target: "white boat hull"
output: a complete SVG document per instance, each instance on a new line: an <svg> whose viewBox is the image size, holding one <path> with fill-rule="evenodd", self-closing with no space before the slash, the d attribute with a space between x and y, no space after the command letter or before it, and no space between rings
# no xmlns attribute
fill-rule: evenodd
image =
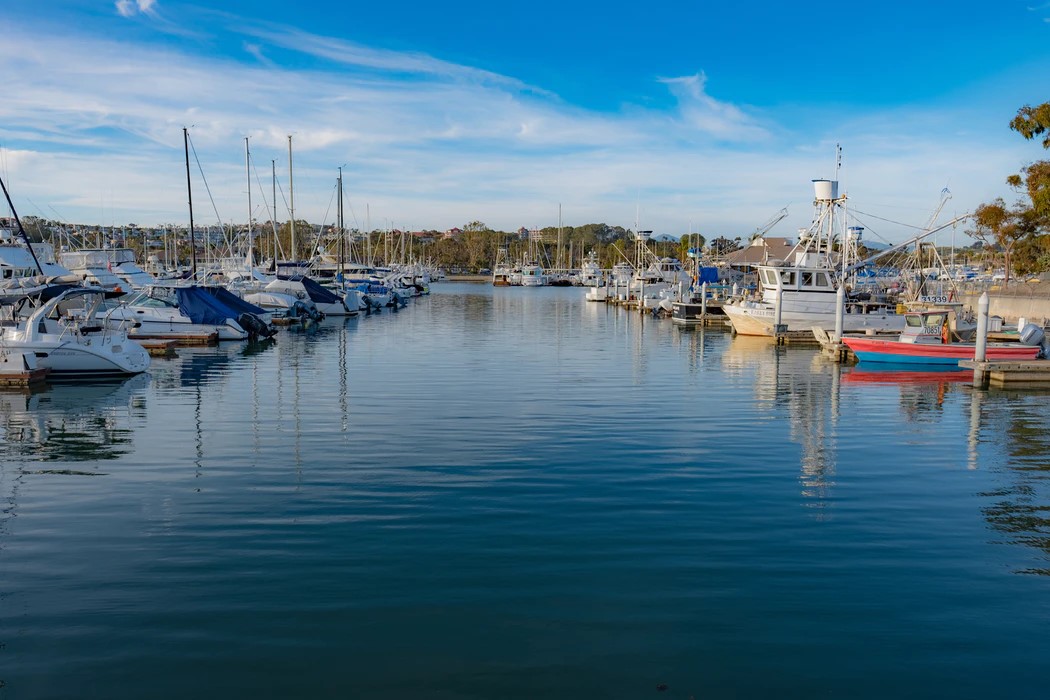
<svg viewBox="0 0 1050 700"><path fill-rule="evenodd" d="M722 306L723 310L729 318L736 333L742 335L774 337L775 308L761 302L738 302ZM835 312L833 304L830 309L796 308L781 308L781 323L788 331L809 331L816 326L829 331L835 329ZM904 330L903 316L887 313L843 314L843 332L886 331Z"/></svg>

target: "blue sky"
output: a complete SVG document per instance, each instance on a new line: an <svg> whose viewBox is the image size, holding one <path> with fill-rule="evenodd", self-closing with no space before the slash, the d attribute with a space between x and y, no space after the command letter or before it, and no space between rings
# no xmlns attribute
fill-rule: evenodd
<svg viewBox="0 0 1050 700"><path fill-rule="evenodd" d="M929 219L945 186L953 193L941 220L997 196L1012 197L1003 178L1045 153L1006 128L1019 106L1050 101L1050 1L823 3L650 2L625 4L542 0L516 4L451 0L439 3L222 2L220 8L170 0L6 0L0 14L5 93L0 103L0 166L20 213L92 224L187 222L182 126L188 126L208 187L194 164L194 216L196 223L243 222L248 214L243 138L251 137L253 216L266 220L273 160L287 201L288 135L293 135L296 217L331 222L335 174L341 164L352 226L444 229L478 219L500 229L556 225L559 205L569 226L599 221L665 233L746 236L786 205L791 215L772 232L790 236L811 217L811 179L834 175L836 142L844 148L840 181L872 239L900 241Z"/></svg>

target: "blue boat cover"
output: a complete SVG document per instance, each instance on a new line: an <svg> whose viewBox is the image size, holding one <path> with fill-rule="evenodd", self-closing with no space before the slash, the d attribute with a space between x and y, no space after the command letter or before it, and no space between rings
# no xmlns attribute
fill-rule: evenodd
<svg viewBox="0 0 1050 700"><path fill-rule="evenodd" d="M236 319L241 313L231 308L202 288L197 286L175 288L179 307L194 323L219 325L225 324L227 319Z"/></svg>
<svg viewBox="0 0 1050 700"><path fill-rule="evenodd" d="M213 286L204 287L211 295L230 308L239 313L249 313L258 315L267 313L264 309L242 299L223 287Z"/></svg>
<svg viewBox="0 0 1050 700"><path fill-rule="evenodd" d="M719 271L717 267L700 267L697 283L701 284L705 282L710 283L717 283L719 278Z"/></svg>
<svg viewBox="0 0 1050 700"><path fill-rule="evenodd" d="M311 278L299 275L283 276L285 275L278 275L279 279L291 281L298 281L302 283L310 299L315 303L337 304L342 302L340 297L323 287Z"/></svg>

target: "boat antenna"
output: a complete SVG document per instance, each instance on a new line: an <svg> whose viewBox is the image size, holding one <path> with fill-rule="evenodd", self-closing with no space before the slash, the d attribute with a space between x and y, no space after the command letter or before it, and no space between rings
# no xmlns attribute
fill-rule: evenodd
<svg viewBox="0 0 1050 700"><path fill-rule="evenodd" d="M32 246L29 238L24 228L16 211L6 186L1 177L0 180L0 188L2 188L4 195L17 225L19 234L26 245L36 265L38 270L41 275L45 274Z"/></svg>

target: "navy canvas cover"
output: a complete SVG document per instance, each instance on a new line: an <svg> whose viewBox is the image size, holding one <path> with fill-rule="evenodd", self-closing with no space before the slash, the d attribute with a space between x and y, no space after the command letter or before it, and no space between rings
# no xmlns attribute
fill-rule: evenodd
<svg viewBox="0 0 1050 700"><path fill-rule="evenodd" d="M287 276L279 275L279 279L291 281L298 281L302 283L309 297L315 304L319 303L336 304L341 303L341 298L329 290L323 287L311 278L302 276Z"/></svg>
<svg viewBox="0 0 1050 700"><path fill-rule="evenodd" d="M204 288L214 297L228 307L239 313L249 313L258 315L267 313L264 309L242 299L223 287L209 286Z"/></svg>
<svg viewBox="0 0 1050 700"><path fill-rule="evenodd" d="M228 319L236 319L241 313L229 307L201 287L193 286L189 287L176 287L175 291L179 307L194 323L218 325L225 324Z"/></svg>

